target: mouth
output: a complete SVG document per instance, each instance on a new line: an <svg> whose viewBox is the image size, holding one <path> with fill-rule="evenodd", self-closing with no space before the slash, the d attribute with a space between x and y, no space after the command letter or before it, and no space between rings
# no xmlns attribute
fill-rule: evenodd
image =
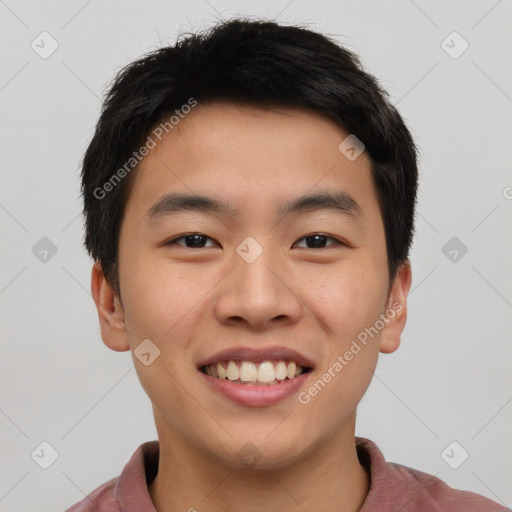
<svg viewBox="0 0 512 512"><path fill-rule="evenodd" d="M236 359L229 359L200 366L199 370L203 373L216 379L229 381L234 384L258 386L271 386L280 385L312 371L312 367L299 364L295 360L275 359L271 359L260 361Z"/></svg>
<svg viewBox="0 0 512 512"><path fill-rule="evenodd" d="M197 367L198 372L206 386L215 393L239 405L250 407L265 407L274 405L291 398L295 394L309 382L315 368L314 363L309 358L297 351L283 346L261 347L256 348L244 347L234 347L223 350L208 358L198 362Z"/></svg>

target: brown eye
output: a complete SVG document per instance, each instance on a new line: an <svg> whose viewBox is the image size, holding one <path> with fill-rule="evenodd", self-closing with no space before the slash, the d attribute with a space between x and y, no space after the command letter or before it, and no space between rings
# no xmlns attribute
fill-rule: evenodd
<svg viewBox="0 0 512 512"><path fill-rule="evenodd" d="M326 241L330 240L335 243L329 245L344 245L339 241L326 235L318 234L312 234L314 235L309 235L302 238L299 240L305 240L307 246L304 248L315 249L321 249L329 246L328 244L326 247Z"/></svg>
<svg viewBox="0 0 512 512"><path fill-rule="evenodd" d="M204 248L207 240L213 240L205 235L199 234L189 234L187 235L183 235L172 240L165 245L177 245L184 246L187 248ZM178 243L178 241L182 241L183 239L184 243Z"/></svg>

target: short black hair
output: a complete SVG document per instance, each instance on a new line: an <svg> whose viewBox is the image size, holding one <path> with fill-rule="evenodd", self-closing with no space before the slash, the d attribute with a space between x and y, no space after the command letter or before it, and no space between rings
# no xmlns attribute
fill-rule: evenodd
<svg viewBox="0 0 512 512"><path fill-rule="evenodd" d="M193 101L203 104L220 101L249 106L297 108L317 113L333 121L362 142L369 157L385 230L390 283L401 264L407 260L413 236L418 175L416 146L403 120L374 76L364 71L358 56L328 37L304 27L287 25L260 19L234 18L217 24L203 32L182 34L173 46L165 46L149 53L120 70L107 91L94 135L84 155L82 169L82 194L84 202L85 232L85 247L94 260L101 264L106 279L120 297L118 269L118 244L121 222L138 163L134 155L157 125Z"/></svg>

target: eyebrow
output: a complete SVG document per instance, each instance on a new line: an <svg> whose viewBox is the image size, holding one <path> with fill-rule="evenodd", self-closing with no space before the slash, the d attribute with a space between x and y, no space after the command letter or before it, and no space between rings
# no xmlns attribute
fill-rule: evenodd
<svg viewBox="0 0 512 512"><path fill-rule="evenodd" d="M292 214L321 211L333 211L346 215L362 218L363 214L362 209L349 193L341 191L337 192L326 191L317 193L307 194L291 200L279 206L276 213L278 217L285 217ZM234 218L239 215L238 210L229 204L207 196L193 194L175 193L170 193L163 196L149 209L148 213L151 219L155 219L187 211L200 212Z"/></svg>

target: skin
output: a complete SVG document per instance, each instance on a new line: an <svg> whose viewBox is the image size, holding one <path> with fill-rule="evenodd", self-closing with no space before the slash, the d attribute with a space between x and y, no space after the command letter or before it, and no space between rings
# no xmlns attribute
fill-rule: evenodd
<svg viewBox="0 0 512 512"><path fill-rule="evenodd" d="M132 351L147 337L162 351L149 367L132 357L140 382L151 400L160 443L160 465L157 477L148 488L157 511L204 509L211 511L359 511L369 489L369 477L357 458L354 440L356 409L371 380L379 354L397 350L406 321L406 300L412 279L408 261L401 266L393 282L389 282L384 227L366 153L351 162L337 148L349 133L317 114L295 109L268 109L219 103L198 106L142 160L122 221L119 246L119 298L96 263L92 272L92 292L98 311L103 342L114 351ZM301 391L307 390L347 350L360 332L374 323L394 303L401 303L401 311L305 406L294 395L272 406L250 408L234 403L205 385L196 367L197 362L227 347L285 345L305 354L316 366ZM185 212L151 221L147 210L167 192L200 193L230 202L239 211L233 218L199 212ZM361 207L362 217L329 211L302 213L279 219L274 210L286 200L319 190L346 191ZM263 253L250 265L236 253L237 246L250 235L263 247ZM262 456L254 466L245 466L236 454L248 441L257 447ZM182 239L172 246L163 243L188 233L205 234L202 249ZM317 248L303 238L317 233L332 237L324 240L325 248Z"/></svg>

